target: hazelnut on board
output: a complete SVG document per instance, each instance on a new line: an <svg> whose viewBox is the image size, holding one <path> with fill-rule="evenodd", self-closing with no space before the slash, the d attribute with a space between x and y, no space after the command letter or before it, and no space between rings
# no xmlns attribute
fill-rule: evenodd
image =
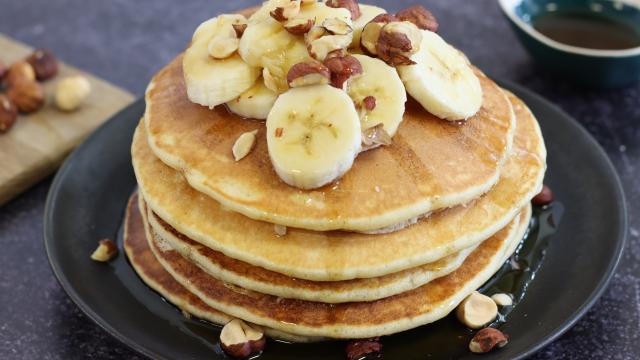
<svg viewBox="0 0 640 360"><path fill-rule="evenodd" d="M15 105L6 94L0 94L0 133L8 131L14 124L17 118L18 111Z"/></svg>
<svg viewBox="0 0 640 360"><path fill-rule="evenodd" d="M67 111L74 111L81 105L91 92L91 85L88 79L83 76L73 76L61 80L57 85L55 90L54 99L56 105L60 110Z"/></svg>
<svg viewBox="0 0 640 360"><path fill-rule="evenodd" d="M11 65L7 71L4 79L7 86L10 87L15 83L25 80L32 81L36 81L36 76L35 72L33 68L30 64L25 61L20 61Z"/></svg>
<svg viewBox="0 0 640 360"><path fill-rule="evenodd" d="M246 132L240 135L235 142L232 148L232 151L235 161L238 161L248 155L253 148L258 130L255 130L250 132Z"/></svg>
<svg viewBox="0 0 640 360"><path fill-rule="evenodd" d="M358 19L361 15L359 4L356 0L328 0L326 3L327 6L334 8L344 8L350 11L351 15L351 19L354 20Z"/></svg>
<svg viewBox="0 0 640 360"><path fill-rule="evenodd" d="M429 30L427 31L437 32L438 28L438 24L437 20L433 14L427 9L420 5L415 5L400 11L396 14L397 18L403 21L408 21L413 23L419 28L423 30Z"/></svg>
<svg viewBox="0 0 640 360"><path fill-rule="evenodd" d="M497 293L493 295L492 294L491 298L497 305L502 306L510 306L513 304L513 300L511 296L507 294L503 293Z"/></svg>
<svg viewBox="0 0 640 360"><path fill-rule="evenodd" d="M315 40L311 41L308 46L309 54L315 59L319 61L324 61L329 54L337 50L345 49L351 44L352 38L352 34L350 33L345 35L324 35ZM311 34L315 28L314 26L307 35Z"/></svg>
<svg viewBox="0 0 640 360"><path fill-rule="evenodd" d="M20 80L14 80L9 87L7 94L21 113L31 113L36 111L43 107L45 102L45 98L44 91L41 85L34 80L30 80L23 78Z"/></svg>
<svg viewBox="0 0 640 360"><path fill-rule="evenodd" d="M469 348L471 352L476 353L486 353L497 347L498 348L504 347L508 342L508 336L497 329L488 327L478 331L472 339L469 344Z"/></svg>
<svg viewBox="0 0 640 360"><path fill-rule="evenodd" d="M300 10L300 1L291 1L281 6L277 7L270 12L271 17L280 22L284 22L290 19L292 19L299 14Z"/></svg>
<svg viewBox="0 0 640 360"><path fill-rule="evenodd" d="M25 59L34 69L37 80L42 81L49 79L55 76L58 72L58 62L56 58L51 51L44 49L38 49L33 52L30 56Z"/></svg>
<svg viewBox="0 0 640 360"><path fill-rule="evenodd" d="M257 327L250 326L243 321L238 319L234 319L225 325L221 331L220 338L221 347L226 354L233 358L240 359L248 358L252 355L259 354L264 348L266 344L266 339L262 330Z"/></svg>
<svg viewBox="0 0 640 360"><path fill-rule="evenodd" d="M496 317L498 312L496 303L491 298L476 291L474 291L457 306L456 313L458 319L471 329L478 329L483 327L492 322Z"/></svg>
<svg viewBox="0 0 640 360"><path fill-rule="evenodd" d="M316 62L305 62L299 63L291 67L287 75L287 81L289 86L293 88L297 87L321 84L328 84L331 76L329 69L323 64Z"/></svg>
<svg viewBox="0 0 640 360"><path fill-rule="evenodd" d="M290 33L296 35L302 35L308 33L314 24L314 20L312 19L299 18L295 18L285 23L284 28Z"/></svg>
<svg viewBox="0 0 640 360"><path fill-rule="evenodd" d="M98 246L91 255L91 259L95 261L102 262L107 262L116 256L118 251L116 244L112 240L108 239L101 239Z"/></svg>
<svg viewBox="0 0 640 360"><path fill-rule="evenodd" d="M371 339L353 340L347 343L345 350L347 360L359 360L368 358L377 355L381 355L382 345L379 341L379 338L373 338Z"/></svg>

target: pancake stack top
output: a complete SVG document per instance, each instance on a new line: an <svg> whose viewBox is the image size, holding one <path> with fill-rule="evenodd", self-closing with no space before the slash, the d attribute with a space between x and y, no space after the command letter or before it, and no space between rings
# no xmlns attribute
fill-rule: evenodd
<svg viewBox="0 0 640 360"><path fill-rule="evenodd" d="M539 192L546 167L546 151L535 117L519 99L499 88L435 33L437 25L420 6L390 16L382 9L350 1L328 2L270 0L251 15L221 15L200 25L188 49L153 77L146 93L146 111L132 142L132 159L140 191L128 208L125 247L132 264L146 283L185 311L221 325L235 317L265 327L271 336L294 341L375 337L399 332L438 320L492 276L520 242L531 218L530 199Z"/></svg>

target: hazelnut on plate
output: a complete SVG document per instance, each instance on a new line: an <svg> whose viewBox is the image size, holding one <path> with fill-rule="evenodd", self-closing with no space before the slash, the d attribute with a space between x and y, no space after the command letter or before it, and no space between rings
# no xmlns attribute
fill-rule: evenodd
<svg viewBox="0 0 640 360"><path fill-rule="evenodd" d="M55 76L58 72L58 62L56 58L51 51L44 49L39 49L35 51L28 57L24 60L28 63L33 67L37 80L42 81L49 79Z"/></svg>
<svg viewBox="0 0 640 360"><path fill-rule="evenodd" d="M293 88L295 87L306 86L321 84L328 84L330 80L330 70L323 64L316 62L304 62L302 63L298 63L291 67L287 75L287 81L289 86Z"/></svg>
<svg viewBox="0 0 640 360"><path fill-rule="evenodd" d="M490 327L479 330L474 336L469 344L469 348L471 352L476 353L486 353L492 350L497 347L498 348L504 347L508 342L508 335L504 334L500 330L493 328Z"/></svg>
<svg viewBox="0 0 640 360"><path fill-rule="evenodd" d="M221 347L226 354L233 358L240 359L244 359L260 353L264 348L266 344L266 339L261 329L256 326L251 326L239 319L234 319L225 325L221 331L220 338Z"/></svg>
<svg viewBox="0 0 640 360"><path fill-rule="evenodd" d="M17 108L7 95L3 94L0 94L0 133L8 131L14 124L17 118L17 114L18 112Z"/></svg>
<svg viewBox="0 0 640 360"><path fill-rule="evenodd" d="M112 240L108 239L101 239L98 246L91 255L91 259L95 261L102 262L107 262L114 258L117 255L118 251L116 244Z"/></svg>
<svg viewBox="0 0 640 360"><path fill-rule="evenodd" d="M387 24L395 21L399 21L394 15L388 14L380 14L375 17L368 23L364 27L361 35L360 44L362 48L372 55L377 55L377 44L380 34L381 29Z"/></svg>

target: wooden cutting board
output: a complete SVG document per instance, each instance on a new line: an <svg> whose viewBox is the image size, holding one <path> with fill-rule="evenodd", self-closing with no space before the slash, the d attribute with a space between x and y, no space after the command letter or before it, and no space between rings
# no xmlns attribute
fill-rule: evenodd
<svg viewBox="0 0 640 360"><path fill-rule="evenodd" d="M132 94L92 75L60 62L60 70L57 76L43 83L47 97L47 103L40 111L27 115L20 115L15 125L6 133L0 135L0 206L56 170L68 153L92 132L96 128L133 100ZM67 76L81 74L87 77L91 83L92 92L81 108L74 112L68 113L57 110L51 101L57 81ZM33 51L31 47L0 34L0 58L7 66L17 60L23 59Z"/></svg>

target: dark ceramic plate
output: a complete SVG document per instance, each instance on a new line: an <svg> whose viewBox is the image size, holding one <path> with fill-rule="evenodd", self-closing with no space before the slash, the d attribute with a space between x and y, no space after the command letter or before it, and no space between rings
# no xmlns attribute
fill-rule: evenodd
<svg viewBox="0 0 640 360"><path fill-rule="evenodd" d="M185 319L179 311L143 284L133 271L122 253L110 264L97 264L88 258L101 237L117 238L121 248L121 223L127 199L136 185L130 162L130 143L134 129L144 111L144 102L139 101L121 112L97 131L72 154L58 173L51 188L46 206L44 232L45 245L53 271L70 297L87 315L115 337L140 352L154 358L224 359L217 343L219 328L199 321ZM512 336L508 346L482 358L522 358L540 349L572 326L593 304L605 288L621 255L626 233L626 210L623 192L617 175L606 155L593 138L571 118L542 98L515 85L505 84L528 104L540 121L548 148L549 168L545 182L552 187L565 210L558 232L551 236L542 265L528 288L526 296L513 310L501 329ZM383 338L385 359L474 358L466 349L471 333L449 316L433 325ZM271 341L261 359L342 359L344 343L339 342L316 344L287 344Z"/></svg>

